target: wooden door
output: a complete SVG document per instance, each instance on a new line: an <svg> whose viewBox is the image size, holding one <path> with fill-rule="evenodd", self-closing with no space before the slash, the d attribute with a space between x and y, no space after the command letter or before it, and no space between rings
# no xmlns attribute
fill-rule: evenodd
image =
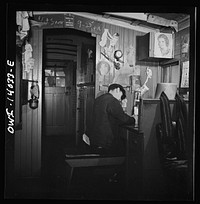
<svg viewBox="0 0 200 204"><path fill-rule="evenodd" d="M48 136L65 136L74 135L75 133L75 126L76 120L74 112L75 110L75 97L76 99L75 85L74 81L75 81L73 74L75 73L74 68L74 66L69 66L64 70L65 74L65 86L63 87L56 86L52 87L45 87L45 135Z"/></svg>
<svg viewBox="0 0 200 204"><path fill-rule="evenodd" d="M46 125L45 129L46 134L44 135L62 135L66 132L67 128L67 119L66 121L67 116L66 105L67 99L65 93L65 88L63 87L46 87L45 90L45 119Z"/></svg>

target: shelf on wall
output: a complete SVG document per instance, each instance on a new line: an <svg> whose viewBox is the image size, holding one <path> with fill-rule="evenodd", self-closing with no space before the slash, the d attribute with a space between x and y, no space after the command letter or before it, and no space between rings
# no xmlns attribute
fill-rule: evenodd
<svg viewBox="0 0 200 204"><path fill-rule="evenodd" d="M176 65L179 65L180 61L181 60L175 59L169 59L171 60L166 60L159 63L161 65L159 66L166 67L174 65L172 66Z"/></svg>

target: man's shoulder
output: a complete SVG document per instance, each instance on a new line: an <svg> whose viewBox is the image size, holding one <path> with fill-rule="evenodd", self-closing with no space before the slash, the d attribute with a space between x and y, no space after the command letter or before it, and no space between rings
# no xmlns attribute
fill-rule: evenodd
<svg viewBox="0 0 200 204"><path fill-rule="evenodd" d="M99 99L108 98L112 98L112 95L110 93L107 93L103 94L96 98Z"/></svg>
<svg viewBox="0 0 200 204"><path fill-rule="evenodd" d="M111 94L107 93L104 94L96 98L96 103L100 103L104 101L104 102L108 103L114 99L114 98Z"/></svg>

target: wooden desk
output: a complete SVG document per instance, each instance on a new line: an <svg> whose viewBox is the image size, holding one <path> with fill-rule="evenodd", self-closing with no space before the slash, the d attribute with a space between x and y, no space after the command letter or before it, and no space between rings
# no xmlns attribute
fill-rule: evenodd
<svg viewBox="0 0 200 204"><path fill-rule="evenodd" d="M136 128L132 126L124 126L122 129L124 135L126 140L126 174L125 172L126 180L126 185L127 199L130 199L135 200L140 199L142 195L143 179L143 165L144 145L144 134Z"/></svg>

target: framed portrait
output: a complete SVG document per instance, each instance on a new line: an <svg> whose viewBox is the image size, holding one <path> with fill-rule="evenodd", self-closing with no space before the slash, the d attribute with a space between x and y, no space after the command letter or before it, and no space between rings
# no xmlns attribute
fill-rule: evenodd
<svg viewBox="0 0 200 204"><path fill-rule="evenodd" d="M151 37L155 38L153 40L154 44L153 49L154 47L153 57L162 58L173 58L174 56L174 41L173 34L167 33L162 33L158 32L160 33L153 33L155 34Z"/></svg>

